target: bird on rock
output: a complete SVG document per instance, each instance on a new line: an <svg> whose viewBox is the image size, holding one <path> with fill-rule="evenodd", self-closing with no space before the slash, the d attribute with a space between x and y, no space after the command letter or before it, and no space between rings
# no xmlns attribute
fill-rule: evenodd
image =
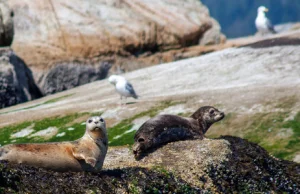
<svg viewBox="0 0 300 194"><path fill-rule="evenodd" d="M256 27L258 32L263 35L270 33L276 34L275 33L277 32L274 29L274 27L268 18L267 18L265 13L269 11L268 10L266 7L262 6L260 6L257 11L257 16L255 22Z"/></svg>
<svg viewBox="0 0 300 194"><path fill-rule="evenodd" d="M126 101L127 97L132 97L136 99L138 98L138 96L135 91L133 87L124 77L117 75L111 75L108 80L109 82L115 86L116 91L120 94L121 99L121 103L122 105L122 100L124 96L125 98L125 103L126 105Z"/></svg>

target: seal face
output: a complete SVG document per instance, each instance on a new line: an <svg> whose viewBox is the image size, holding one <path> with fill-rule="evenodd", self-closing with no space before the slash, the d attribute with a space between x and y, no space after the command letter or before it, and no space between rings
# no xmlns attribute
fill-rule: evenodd
<svg viewBox="0 0 300 194"><path fill-rule="evenodd" d="M203 139L204 135L211 125L216 122L224 118L225 114L217 109L211 106L205 106L200 108L195 112L188 118L175 115L159 115L145 122L138 130L135 135L134 139L133 152L137 160L143 152L151 148L157 147L164 144L175 141L191 139Z"/></svg>
<svg viewBox="0 0 300 194"><path fill-rule="evenodd" d="M10 162L19 164L21 163L37 167L41 167L57 171L88 171L97 172L101 170L107 151L108 143L106 127L104 119L98 116L89 118L86 122L86 131L82 138L74 141L56 142L52 143L20 144L12 144L4 146L0 148L0 160L6 160Z"/></svg>

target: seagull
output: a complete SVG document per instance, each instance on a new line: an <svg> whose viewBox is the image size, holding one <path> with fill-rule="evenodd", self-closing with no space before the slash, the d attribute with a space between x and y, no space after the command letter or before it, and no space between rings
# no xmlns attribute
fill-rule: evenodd
<svg viewBox="0 0 300 194"><path fill-rule="evenodd" d="M274 30L274 26L271 24L270 20L266 17L265 12L268 12L268 9L266 7L262 6L260 6L257 11L257 16L255 22L256 27L259 33L260 32L262 34L270 33L270 32L274 34L277 32Z"/></svg>
<svg viewBox="0 0 300 194"><path fill-rule="evenodd" d="M132 97L136 99L138 98L138 96L135 92L134 88L133 87L124 77L117 75L111 75L108 80L111 84L115 85L116 91L120 94L121 100L121 105L122 103L122 98L124 95L125 99L125 105L126 103L126 98L128 97Z"/></svg>

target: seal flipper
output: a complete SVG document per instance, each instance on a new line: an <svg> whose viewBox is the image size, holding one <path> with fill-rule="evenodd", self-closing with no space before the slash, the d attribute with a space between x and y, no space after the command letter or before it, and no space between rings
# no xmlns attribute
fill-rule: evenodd
<svg viewBox="0 0 300 194"><path fill-rule="evenodd" d="M93 167L97 166L96 165L96 159L93 157L91 156L93 155L91 150L88 148L83 147L77 148L79 147L75 147L73 148L72 149L72 153L75 159L76 158L78 160L83 160L88 164L89 164Z"/></svg>

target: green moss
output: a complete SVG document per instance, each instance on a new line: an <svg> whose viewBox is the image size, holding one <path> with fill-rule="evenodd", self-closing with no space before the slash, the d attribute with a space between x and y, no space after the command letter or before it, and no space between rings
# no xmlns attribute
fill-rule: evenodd
<svg viewBox="0 0 300 194"><path fill-rule="evenodd" d="M300 142L300 112L295 116L293 120L285 121L285 120L290 114L290 108L294 106L295 102L296 102L294 97L282 99L276 104L270 102L267 106L272 106L275 108L281 108L285 111L281 112L271 112L251 114L238 114L234 112L226 113L225 118L221 121L214 124L208 131L206 135L211 138L216 138L222 135L229 135L236 136L248 139L249 141L257 143L264 148L270 153L276 157L289 160L293 159L296 153L299 152Z"/></svg>
<svg viewBox="0 0 300 194"><path fill-rule="evenodd" d="M67 115L66 116L46 118L41 120L35 121L30 121L15 125L8 126L0 129L0 145L10 144L13 139L15 143L44 142L70 141L80 138L84 134L85 126L81 123L85 121L79 123L77 122L73 123L74 120L78 118L86 115L86 117L91 116L97 116L102 114L102 112L98 112L94 113L79 113ZM127 133L125 132L129 130L133 127L132 121L136 119L144 116L148 116L152 117L158 114L160 110L162 110L170 106L176 105L180 102L165 101L156 106L155 106L148 110L137 114L127 119L123 120L116 125L108 129L109 144L110 146L127 145L127 144L132 145L135 132L136 131L132 131ZM35 125L33 127L35 133L39 131L44 130L50 127L54 127L58 128L58 133L64 133L66 134L60 137L54 136L46 140L41 137L31 137L27 136L18 138L10 139L11 134L18 132L25 128L31 125ZM52 99L51 102L54 102L63 98L61 96L60 98ZM73 130L68 130L68 128L73 128ZM115 138L120 135L120 138ZM51 101L46 101L49 103Z"/></svg>
<svg viewBox="0 0 300 194"><path fill-rule="evenodd" d="M176 105L182 103L180 102L165 101L163 102L162 102L158 105L153 107L146 111L141 112L127 119L122 120L121 122L114 126L110 128L108 128L108 132L109 144L110 146L131 145L134 143L134 137L135 131L130 132L128 133L124 133L129 130L133 127L133 123L132 123L135 119L140 118L146 116L153 117L157 115L160 111L168 107ZM121 136L118 138L116 137Z"/></svg>
<svg viewBox="0 0 300 194"><path fill-rule="evenodd" d="M14 143L19 143L40 142L52 142L68 140L74 140L79 138L83 135L85 130L85 126L81 125L81 123L75 123L69 126L66 126L70 123L76 119L80 117L85 115L89 115L89 113L75 113L77 114L73 114L60 117L56 117L46 118L41 120L24 122L20 124L8 126L0 129L0 144L3 145L11 143L11 140L15 140ZM29 125L34 125L33 128L35 130L33 133L46 129L50 127L54 127L58 128L58 133L66 132L65 136L59 137L53 136L52 138L45 140L44 138L40 137L31 137L27 136L18 138L15 138L11 139L11 134L18 132L25 128L31 126ZM68 128L75 128L71 132Z"/></svg>
<svg viewBox="0 0 300 194"><path fill-rule="evenodd" d="M271 113L262 115L258 115L256 119L258 121L253 123L252 127L253 131L247 133L246 138L250 140L259 144L276 157L284 159L292 159L295 153L299 151L300 143L300 111L294 119L290 121L284 122L284 119L289 115L286 113ZM289 137L285 138L279 138L275 136L279 133L281 129L292 129L293 133Z"/></svg>

